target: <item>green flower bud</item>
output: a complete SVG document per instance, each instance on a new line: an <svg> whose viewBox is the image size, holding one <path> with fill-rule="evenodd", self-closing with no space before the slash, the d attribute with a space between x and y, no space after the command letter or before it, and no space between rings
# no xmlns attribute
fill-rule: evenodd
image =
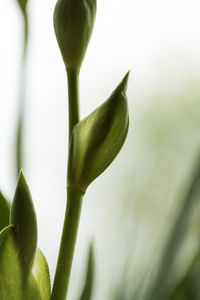
<svg viewBox="0 0 200 300"><path fill-rule="evenodd" d="M74 126L70 142L68 172L68 188L74 188L79 190L85 192L89 184L107 168L116 156L121 148L125 140L127 134L129 121L128 114L128 110L126 94L125 95L127 84L128 72L124 78L111 95L102 105L95 110L87 117Z"/></svg>
<svg viewBox="0 0 200 300"><path fill-rule="evenodd" d="M34 256L37 245L37 225L36 216L31 196L29 188L22 171L20 172L17 185L11 209L10 223L14 225L16 230L17 238L19 242L20 247L25 260L29 264L30 264Z"/></svg>
<svg viewBox="0 0 200 300"><path fill-rule="evenodd" d="M90 39L94 23L96 14L96 0L58 0L54 12L54 24L55 32L56 36L66 68L71 68L79 70L81 66L88 44Z"/></svg>

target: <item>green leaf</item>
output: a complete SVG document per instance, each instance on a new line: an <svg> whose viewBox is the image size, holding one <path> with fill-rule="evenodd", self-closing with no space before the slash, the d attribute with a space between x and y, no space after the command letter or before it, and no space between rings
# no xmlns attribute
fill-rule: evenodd
<svg viewBox="0 0 200 300"><path fill-rule="evenodd" d="M1 248L1 244L3 240L7 233L10 229L11 227L12 229L13 225L9 225L7 226L0 231L0 246Z"/></svg>
<svg viewBox="0 0 200 300"><path fill-rule="evenodd" d="M22 65L21 68L23 74L24 70L23 71L24 64L24 60L26 56L27 52L28 37L29 33L29 22L28 18L27 9L28 0L17 0L17 2L22 13L24 25L23 23L24 36L23 47L24 48L23 55ZM22 85L24 85L23 84L23 80L22 81ZM23 89L23 87L24 86L22 86L22 91Z"/></svg>
<svg viewBox="0 0 200 300"><path fill-rule="evenodd" d="M85 192L89 184L107 168L114 159L120 150L125 140L127 134L129 122L127 100L125 92L127 87L128 73L126 75L108 99L99 107L95 110L87 117L74 126L70 142L68 170L68 187L78 189L81 191Z"/></svg>
<svg viewBox="0 0 200 300"><path fill-rule="evenodd" d="M93 244L91 244L89 248L88 259L87 265L87 269L85 281L84 287L81 294L80 300L89 300L92 298L92 294L94 283L95 264L94 261L94 253Z"/></svg>
<svg viewBox="0 0 200 300"><path fill-rule="evenodd" d="M37 286L40 291L41 298L42 300L46 300L50 299L51 291L51 287L49 271L48 265L45 258L43 254L39 248L36 249L36 254L34 260L32 268L32 273L37 283Z"/></svg>
<svg viewBox="0 0 200 300"><path fill-rule="evenodd" d="M15 193L13 202L11 208L11 221L10 219L11 224L15 225L16 234L18 239L21 250L27 263L30 264L34 256L36 250L37 244L37 225L36 216L31 196L29 188L24 176L22 170L19 175L18 181Z"/></svg>
<svg viewBox="0 0 200 300"><path fill-rule="evenodd" d="M27 0L17 0L18 3L22 13L23 21L23 29L24 33L23 46L23 50L19 77L20 75L19 97L18 102L18 118L16 126L15 141L15 159L16 171L16 175L17 177L22 167L24 167L24 163L23 165L24 160L23 156L24 152L23 146L24 128L24 119L25 97L26 76L27 50L28 43L29 29L29 21L26 6L27 8Z"/></svg>
<svg viewBox="0 0 200 300"><path fill-rule="evenodd" d="M197 254L192 261L186 273L182 279L180 281L174 288L171 293L171 295L168 300L179 300L186 299L199 300L200 298L200 288L199 284L200 276L200 251L198 251Z"/></svg>
<svg viewBox="0 0 200 300"><path fill-rule="evenodd" d="M2 300L8 300L15 299L17 300L24 299L26 286L25 284L23 288L24 274L28 273L27 266L24 261L22 256L20 254L18 245L14 231L14 227L10 225L10 227L3 230L4 231L0 233L0 237L3 233L3 238L1 242L0 251L0 294Z"/></svg>
<svg viewBox="0 0 200 300"><path fill-rule="evenodd" d="M17 0L17 2L19 6L23 13L23 14L27 14L26 13L27 2L29 1L25 0Z"/></svg>
<svg viewBox="0 0 200 300"><path fill-rule="evenodd" d="M20 171L23 166L23 121L22 123L23 116L23 112L22 114L23 109L20 104L20 109L21 111L18 118L18 121L16 133L16 138L15 145L16 153L15 151L16 157L16 175L18 178L18 175ZM20 103L21 105L21 100Z"/></svg>
<svg viewBox="0 0 200 300"><path fill-rule="evenodd" d="M0 239L1 243L0 248L0 290L1 300L50 300L50 282L48 269L46 261L40 250L38 248L32 264L32 269L28 266L20 249L18 240L14 226L10 226L0 232Z"/></svg>
<svg viewBox="0 0 200 300"><path fill-rule="evenodd" d="M9 224L10 207L10 204L9 203L0 191L0 231Z"/></svg>
<svg viewBox="0 0 200 300"><path fill-rule="evenodd" d="M145 299L152 300L168 299L167 296L169 293L168 286L170 275L174 261L176 257L184 239L188 223L190 218L191 212L196 207L196 203L197 197L200 193L200 157L198 157L198 160L195 160L195 167L193 172L188 186L183 198L183 202L181 203L181 207L168 238L160 264L156 277L151 290Z"/></svg>
<svg viewBox="0 0 200 300"><path fill-rule="evenodd" d="M96 14L96 0L89 0L85 1L81 0L58 0L54 12L54 24L55 32L58 43L65 65L67 69L75 69L79 70L81 66L88 44L90 39L93 28Z"/></svg>

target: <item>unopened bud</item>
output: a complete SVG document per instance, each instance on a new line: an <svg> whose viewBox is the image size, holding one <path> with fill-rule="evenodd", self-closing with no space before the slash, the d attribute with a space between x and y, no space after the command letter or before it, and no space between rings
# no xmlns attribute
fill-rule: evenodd
<svg viewBox="0 0 200 300"><path fill-rule="evenodd" d="M34 256L37 245L37 225L36 216L31 196L29 188L22 171L20 171L19 177L13 201L11 208L11 212L10 223L14 225L15 227L18 241L25 260L29 264L30 264Z"/></svg>
<svg viewBox="0 0 200 300"><path fill-rule="evenodd" d="M114 159L120 150L125 140L127 134L129 121L126 95L126 91L128 76L128 72L124 78L111 95L102 105L95 110L87 117L75 125L72 134L70 142L68 173L68 187L77 189L83 192L85 192L89 184L107 168Z"/></svg>
<svg viewBox="0 0 200 300"><path fill-rule="evenodd" d="M81 66L88 44L90 39L94 23L96 14L96 0L58 0L54 12L54 24L55 32L56 36L66 68L70 68L79 70Z"/></svg>

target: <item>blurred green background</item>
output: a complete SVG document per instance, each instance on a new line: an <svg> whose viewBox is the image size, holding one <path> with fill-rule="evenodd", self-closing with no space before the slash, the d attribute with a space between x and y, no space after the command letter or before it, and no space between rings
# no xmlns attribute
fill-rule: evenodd
<svg viewBox="0 0 200 300"><path fill-rule="evenodd" d="M96 264L96 278L93 297L95 300L132 299L138 286L141 292L147 289L160 263L169 233L181 211L184 199L200 154L200 37L199 2L194 0L190 1L130 1L103 0L98 2L96 24L80 75L81 116L85 116L106 99L129 68L131 71L128 92L130 115L130 128L126 143L117 158L105 173L92 184L87 193L84 202L73 268L70 293L71 299L76 299L81 287L87 249L90 239L94 240ZM65 206L66 167L67 151L67 87L64 67L54 34L52 18L55 1L29 0L28 7L30 26L26 71L24 137L24 164L23 168L31 189L38 218L39 236L39 245L48 260L52 278L54 273ZM0 113L0 188L11 201L15 188L15 137L18 108L23 30L22 16L14 0L0 3L0 32L1 36L0 53ZM171 270L169 286L174 285L183 277L196 253L199 249L200 218L199 195L187 211L189 215L188 222L178 234L176 239L180 249ZM145 296L137 294L134 299L144 299ZM179 239L184 235L183 244Z"/></svg>

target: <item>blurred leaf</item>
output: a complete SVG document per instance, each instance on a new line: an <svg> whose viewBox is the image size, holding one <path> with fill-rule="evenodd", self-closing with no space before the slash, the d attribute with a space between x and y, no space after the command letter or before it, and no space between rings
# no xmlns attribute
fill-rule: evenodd
<svg viewBox="0 0 200 300"><path fill-rule="evenodd" d="M90 300L92 296L92 294L94 283L95 264L94 261L94 251L92 243L89 248L87 268L86 276L85 281L84 287L81 295L80 300Z"/></svg>
<svg viewBox="0 0 200 300"><path fill-rule="evenodd" d="M19 5L19 6L24 14L26 13L27 2L29 1L26 0L17 0L17 1Z"/></svg>
<svg viewBox="0 0 200 300"><path fill-rule="evenodd" d="M6 234L10 229L11 227L12 229L13 225L9 225L7 226L0 231L0 246L1 248L1 244L4 238L4 237Z"/></svg>
<svg viewBox="0 0 200 300"><path fill-rule="evenodd" d="M187 226L191 212L195 207L195 200L197 200L197 196L200 191L200 159L195 160L195 168L191 178L190 183L184 197L183 201L182 206L176 220L168 239L162 258L157 274L155 281L150 292L147 296L146 299L158 300L163 299L161 300L167 299L168 292L170 292L166 290L166 284L170 277L170 272L175 258L180 248L186 232Z"/></svg>
<svg viewBox="0 0 200 300"><path fill-rule="evenodd" d="M19 79L20 77L19 98L19 111L18 118L16 126L17 130L16 129L15 146L15 151L16 169L16 173L18 177L19 172L24 165L23 164L23 130L24 108L24 103L25 85L26 73L25 75L26 67L26 61L28 41L29 29L29 21L27 11L27 5L28 1L26 0L17 0L17 2L19 6L22 13L23 19L23 29L24 33L23 48L22 58L20 70L20 74Z"/></svg>
<svg viewBox="0 0 200 300"><path fill-rule="evenodd" d="M25 97L24 92L25 94L26 77L25 72L25 64L26 62L25 57L26 53L26 49L24 49L24 54L20 71L20 86L19 91L20 89L19 100L18 117L16 126L15 141L15 156L16 174L17 178L20 171L24 166L24 155L23 146L24 126L24 111ZM26 45L23 46L26 48Z"/></svg>
<svg viewBox="0 0 200 300"><path fill-rule="evenodd" d="M127 134L129 121L126 91L129 72L128 72L121 82L107 100L87 117L75 125L72 134L70 142L68 173L68 188L75 188L84 192L90 183L106 169L114 159L120 150L125 140Z"/></svg>
<svg viewBox="0 0 200 300"><path fill-rule="evenodd" d="M122 281L120 284L115 286L112 292L112 293L111 297L108 297L114 300L125 300L129 299L127 297L127 292L126 294L127 287L125 281ZM132 297L131 299L138 299L133 297Z"/></svg>
<svg viewBox="0 0 200 300"><path fill-rule="evenodd" d="M19 175L18 181L13 201L11 208L11 218L10 220L11 224L15 225L16 229L17 238L22 252L27 263L30 264L32 260L36 250L37 244L37 223L36 216L29 188L24 176L22 170Z"/></svg>
<svg viewBox="0 0 200 300"><path fill-rule="evenodd" d="M195 300L199 300L200 298L200 284L199 286L200 278L200 251L199 251L193 260L185 275L182 279L174 288L169 299L170 300L183 300L181 299L189 300L187 299Z"/></svg>
<svg viewBox="0 0 200 300"><path fill-rule="evenodd" d="M9 226L0 232L0 242L1 240L0 249L0 290L1 300L20 300L24 299L29 300L50 300L50 282L48 269L46 261L44 257L38 249L33 261L32 270L26 263L22 254L20 250L19 244L14 226Z"/></svg>
<svg viewBox="0 0 200 300"><path fill-rule="evenodd" d="M27 5L28 1L26 0L17 0L17 2L19 6L23 16L24 26L24 45L23 58L25 58L27 49L28 37L28 22Z"/></svg>
<svg viewBox="0 0 200 300"><path fill-rule="evenodd" d="M10 209L10 205L8 201L6 200L1 191L0 192L0 231L9 224Z"/></svg>
<svg viewBox="0 0 200 300"><path fill-rule="evenodd" d="M48 265L46 260L43 254L39 248L37 248L32 268L32 273L37 283L37 286L40 291L41 298L44 300L46 300L50 299L51 291L51 287L49 271Z"/></svg>
<svg viewBox="0 0 200 300"><path fill-rule="evenodd" d="M19 116L17 128L16 135L16 171L17 177L20 171L23 166L23 128L22 115L20 112Z"/></svg>

